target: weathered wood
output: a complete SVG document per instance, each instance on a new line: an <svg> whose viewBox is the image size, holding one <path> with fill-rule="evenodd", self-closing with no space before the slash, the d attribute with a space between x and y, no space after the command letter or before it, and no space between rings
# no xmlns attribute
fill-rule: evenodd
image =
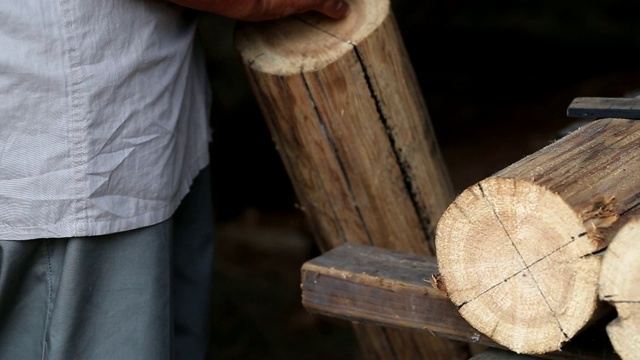
<svg viewBox="0 0 640 360"><path fill-rule="evenodd" d="M346 20L338 21L311 14L266 23L240 23L236 31L236 46L241 57L251 86L295 190L301 210L305 212L319 247L325 251L348 241L416 253L432 254L434 250L435 224L453 197L452 187L437 144L425 104L396 23L387 0L369 1L355 0L350 2L352 11ZM394 329L364 328L356 324L359 340L370 339L364 349L370 356L385 359L401 358L406 353L422 354L431 359L461 359L467 356L467 346L424 335L404 334Z"/></svg>
<svg viewBox="0 0 640 360"><path fill-rule="evenodd" d="M597 119L604 118L615 118L640 119L640 98L617 98L595 97L577 97L572 102L567 109L567 116L572 117Z"/></svg>
<svg viewBox="0 0 640 360"><path fill-rule="evenodd" d="M526 355L515 354L511 352L504 350L492 348L480 354L476 355L468 360L535 360L536 358Z"/></svg>
<svg viewBox="0 0 640 360"><path fill-rule="evenodd" d="M601 119L587 125L463 191L448 208L439 222L436 241L438 265L450 298L464 318L475 328L513 351L534 354L557 350L597 316L598 301L597 288L601 259L596 253L605 247L610 239L606 231L640 202L640 122L623 119Z"/></svg>
<svg viewBox="0 0 640 360"><path fill-rule="evenodd" d="M478 342L495 345L491 340L474 329L459 315L456 308L443 293L430 285L431 275L437 273L437 265L434 257L398 252L370 246L347 243L305 263L301 269L302 286L302 304L311 311L361 322L375 323L405 329L422 331L469 342Z"/></svg>
<svg viewBox="0 0 640 360"><path fill-rule="evenodd" d="M616 308L618 317L607 326L607 332L614 349L624 360L640 359L640 233L640 217L634 217L622 226L613 238L603 257L599 283L599 293L600 299L609 302Z"/></svg>
<svg viewBox="0 0 640 360"><path fill-rule="evenodd" d="M301 269L302 279L301 285L303 304L308 311L350 321L377 324L409 331L426 333L496 347L501 347L492 340L471 327L460 315L445 293L432 287L430 277L438 270L435 257L399 252L366 245L344 244L304 263ZM549 359L619 359L613 352L604 329L608 319L604 319L601 323L596 324L567 343L562 351L543 354L535 357Z"/></svg>

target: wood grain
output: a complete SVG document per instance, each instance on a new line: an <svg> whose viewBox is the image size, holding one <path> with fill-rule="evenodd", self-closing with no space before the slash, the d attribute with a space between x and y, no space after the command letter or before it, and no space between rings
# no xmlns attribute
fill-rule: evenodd
<svg viewBox="0 0 640 360"><path fill-rule="evenodd" d="M433 287L430 282L431 275L438 271L435 257L399 252L371 246L346 243L302 264L301 273L302 303L308 311L356 322L384 325L408 331L426 333L498 348L504 348L476 330L463 319L444 292ZM587 330L581 333L564 346L563 351L536 355L536 358L551 359L620 359L614 354L603 327L610 319L604 318Z"/></svg>
<svg viewBox="0 0 640 360"><path fill-rule="evenodd" d="M617 118L640 119L640 98L617 98L595 97L576 97L571 103L567 109L567 116L572 117L597 119L602 118Z"/></svg>
<svg viewBox="0 0 640 360"><path fill-rule="evenodd" d="M608 234L619 219L625 218L640 201L640 122L626 119L601 119L587 125L465 190L449 207L439 222L436 242L439 267L450 298L459 308L460 313L471 325L497 342L519 353L543 353L559 349L599 314L597 285L601 262L598 252L607 246L610 239Z"/></svg>
<svg viewBox="0 0 640 360"><path fill-rule="evenodd" d="M626 222L612 238L611 243L604 253L599 281L599 298L610 303L617 309L617 317L607 327L607 333L614 348L621 358L627 360L640 359L640 289L638 285L640 281L640 262L638 261L640 253L640 218L636 213L635 217Z"/></svg>
<svg viewBox="0 0 640 360"><path fill-rule="evenodd" d="M295 190L300 208L305 213L320 250L326 251L347 242L367 244L419 254L434 254L435 225L446 207L453 199L453 190L431 124L425 104L388 1L372 1L352 0L350 17L341 22L310 14L267 23L240 23L236 31L236 44L252 89ZM368 358L391 359L422 357L433 359L468 359L468 346L424 334L406 333L398 330L355 324L356 333Z"/></svg>

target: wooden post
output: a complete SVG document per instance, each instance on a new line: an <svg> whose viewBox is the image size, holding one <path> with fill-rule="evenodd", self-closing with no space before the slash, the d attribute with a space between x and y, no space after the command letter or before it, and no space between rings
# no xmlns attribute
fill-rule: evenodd
<svg viewBox="0 0 640 360"><path fill-rule="evenodd" d="M615 351L625 360L640 359L640 289L638 285L640 280L640 261L638 261L640 253L640 218L636 209L636 216L623 225L613 238L603 257L599 283L599 296L601 300L609 302L616 308L618 317L608 324L607 333Z"/></svg>
<svg viewBox="0 0 640 360"><path fill-rule="evenodd" d="M236 47L242 59L248 78L297 195L300 209L305 212L319 246L324 252L346 242L366 244L420 254L432 254L436 221L453 198L453 192L415 75L387 0L366 1L352 0L350 14L346 20L336 21L312 13L272 22L238 24L236 31ZM369 358L392 359L419 357L433 359L468 359L467 344L457 343L427 335L406 333L397 330L356 324L356 332Z"/></svg>
<svg viewBox="0 0 640 360"><path fill-rule="evenodd" d="M629 210L640 203L640 122L626 119L602 119L591 123L465 190L448 208L438 224L436 242L438 265L449 297L458 308L460 313L471 325L497 342L516 352L534 354L557 350L595 317L598 301L598 283L601 261L598 251L604 248L610 240L609 233L618 220L629 216Z"/></svg>

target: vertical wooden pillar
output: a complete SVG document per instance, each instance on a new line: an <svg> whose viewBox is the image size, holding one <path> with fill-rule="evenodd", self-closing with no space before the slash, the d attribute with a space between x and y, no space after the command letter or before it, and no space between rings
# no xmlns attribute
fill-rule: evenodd
<svg viewBox="0 0 640 360"><path fill-rule="evenodd" d="M394 250L424 254L434 254L434 234L437 221L453 198L453 191L414 72L387 0L352 0L349 18L337 22L314 13L265 23L239 23L236 32L236 47L242 59L249 81L295 189L301 209L305 212L320 248L325 251L346 242L374 245ZM389 359L424 358L429 359L465 359L469 357L466 345L427 335L371 326L355 325L356 333L368 358Z"/></svg>

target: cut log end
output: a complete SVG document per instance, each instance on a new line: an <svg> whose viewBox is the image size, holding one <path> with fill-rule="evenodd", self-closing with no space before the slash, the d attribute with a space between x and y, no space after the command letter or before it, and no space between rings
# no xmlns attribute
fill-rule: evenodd
<svg viewBox="0 0 640 360"><path fill-rule="evenodd" d="M619 317L607 326L607 332L613 346L622 359L640 359L640 288L637 284L640 280L640 263L638 259L638 252L640 248L640 218L636 217L622 226L612 240L603 257L599 283L599 294L601 299L610 303L616 308Z"/></svg>
<svg viewBox="0 0 640 360"><path fill-rule="evenodd" d="M561 197L544 187L526 180L491 177L465 190L449 207L438 223L436 238L436 251L439 268L449 297L458 308L461 314L472 326L498 343L518 353L538 354L560 349L563 343L570 339L589 321L597 306L597 279L600 266L600 258L591 255L602 246L593 235L598 232L589 229L583 216L568 205Z"/></svg>
<svg viewBox="0 0 640 360"><path fill-rule="evenodd" d="M253 23L239 23L235 35L236 48L245 64L254 70L266 73L285 76L301 72L316 71L337 60L377 29L382 22L390 15L390 2L385 0L367 3L361 0L350 0L350 14L344 20L335 20L316 13L310 13L273 21Z"/></svg>

